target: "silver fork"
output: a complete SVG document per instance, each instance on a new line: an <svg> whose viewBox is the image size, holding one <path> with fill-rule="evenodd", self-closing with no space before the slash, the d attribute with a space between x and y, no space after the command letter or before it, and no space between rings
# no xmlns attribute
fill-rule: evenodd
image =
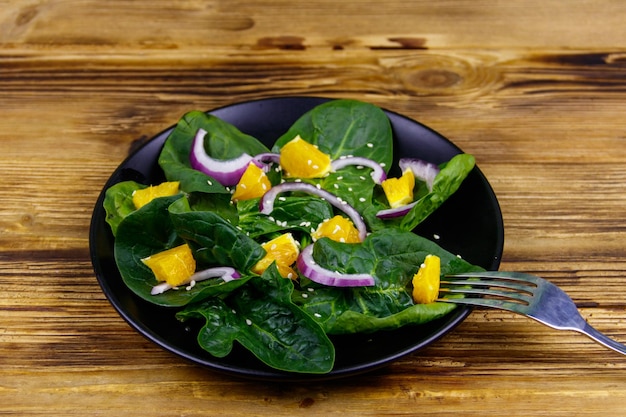
<svg viewBox="0 0 626 417"><path fill-rule="evenodd" d="M558 330L569 330L576 331L617 352L626 355L626 346L615 341L590 326L581 315L573 301L563 290L546 280L526 273L490 271L484 272L459 274L446 276L441 281L440 294L464 295L464 298L446 297L440 297L437 301L481 307L495 308L509 311L529 317L541 323Z"/></svg>

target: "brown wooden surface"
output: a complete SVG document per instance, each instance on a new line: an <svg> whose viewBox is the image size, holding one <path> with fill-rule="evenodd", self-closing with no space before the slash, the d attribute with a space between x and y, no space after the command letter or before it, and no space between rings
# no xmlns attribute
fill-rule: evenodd
<svg viewBox="0 0 626 417"><path fill-rule="evenodd" d="M104 1L0 0L0 415L200 416L205 415L292 415L585 416L626 415L626 359L576 334L554 331L511 313L475 311L458 329L430 347L369 375L329 383L299 384L263 383L229 378L188 363L156 347L130 328L111 307L97 284L88 254L88 229L94 203L105 181L133 146L174 123L185 110L211 108L250 99L282 95L314 95L361 99L397 111L431 126L474 156L499 197L507 231L501 269L533 272L552 280L569 292L593 326L626 343L626 3L621 1L326 1Z"/></svg>

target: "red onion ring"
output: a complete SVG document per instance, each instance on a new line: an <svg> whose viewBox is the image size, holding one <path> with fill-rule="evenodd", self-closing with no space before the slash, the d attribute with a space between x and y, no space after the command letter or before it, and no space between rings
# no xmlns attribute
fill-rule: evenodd
<svg viewBox="0 0 626 417"><path fill-rule="evenodd" d="M275 198L280 194L286 192L302 192L315 195L325 200L332 205L345 213L352 221L358 231L360 240L363 241L367 234L366 226L360 214L356 209L333 194L327 191L308 183L294 182L286 182L273 187L267 192L263 196L260 201L259 209L261 213L268 215L273 211Z"/></svg>
<svg viewBox="0 0 626 417"><path fill-rule="evenodd" d="M233 267L214 267L197 272L190 277L184 284L194 283L212 278L221 277L225 283L241 277L241 276ZM153 287L151 291L151 295L157 295L173 288L170 284L164 282Z"/></svg>
<svg viewBox="0 0 626 417"><path fill-rule="evenodd" d="M300 273L311 280L323 285L341 287L370 286L375 285L374 277L368 274L344 274L326 269L318 265L314 260L312 255L313 251L313 243L304 248L301 252L297 260L297 266Z"/></svg>
<svg viewBox="0 0 626 417"><path fill-rule="evenodd" d="M376 184L380 184L387 178L386 173L381 165L375 161L364 157L339 157L341 158L332 161L331 164L333 171L343 168L347 166L363 166L373 169L371 176Z"/></svg>
<svg viewBox="0 0 626 417"><path fill-rule="evenodd" d="M237 184L249 164L253 159L249 154L245 153L236 158L228 160L221 160L215 159L208 155L204 147L204 138L207 133L204 129L198 129L193 141L190 156L190 161L191 167L212 177L224 186L232 186Z"/></svg>
<svg viewBox="0 0 626 417"><path fill-rule="evenodd" d="M408 169L412 171L415 177L422 181L426 183L429 191L432 191L433 183L435 178L440 170L438 166L432 163L424 161L419 159L413 158L403 158L399 160L399 166L402 172Z"/></svg>

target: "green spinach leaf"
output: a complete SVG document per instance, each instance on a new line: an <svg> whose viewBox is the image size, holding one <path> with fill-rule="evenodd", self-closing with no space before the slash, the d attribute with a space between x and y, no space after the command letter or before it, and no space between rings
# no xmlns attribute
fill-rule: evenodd
<svg viewBox="0 0 626 417"><path fill-rule="evenodd" d="M285 134L280 137L272 148L274 152L278 152L282 146L293 139L296 135L300 135L304 140L318 146L320 150L330 155L332 160L348 155L364 157L379 162L388 170L393 160L393 139L390 122L385 113L378 107L371 104L353 100L333 100L318 106L306 113L297 120Z"/></svg>
<svg viewBox="0 0 626 417"><path fill-rule="evenodd" d="M367 273L375 276L376 284L372 287L334 288L311 284L294 295L294 301L320 322L328 334L336 334L394 329L407 324L421 324L439 317L451 311L455 306L447 304L417 305L412 302L410 281L427 255L434 254L441 258L442 274L482 270L440 248L437 244L415 234L397 229L387 229L383 231L373 233L361 244L344 244L325 239L321 239L315 243L313 255L317 263L325 268L345 273Z"/></svg>
<svg viewBox="0 0 626 417"><path fill-rule="evenodd" d="M262 361L271 367L281 370L316 374L329 372L333 368L335 354L334 347L322 329L314 320L291 301L293 286L292 280L282 278L274 264L260 277L257 277L226 299L213 298L203 303L189 306L176 316L183 321L193 318L205 318L205 323L198 336L198 342L205 350L218 357L222 357L231 352L234 341L238 341Z"/></svg>
<svg viewBox="0 0 626 417"><path fill-rule="evenodd" d="M183 116L168 137L158 160L159 164L163 170L168 181L180 181L182 190L189 193L196 191L211 193L229 193L216 180L202 173L191 168L189 158L194 137L199 128L206 130L207 134L205 138L205 149L213 158L225 160L235 158L244 153L254 155L268 151L267 147L255 138L240 131L234 126L214 116L198 111L190 111Z"/></svg>
<svg viewBox="0 0 626 417"><path fill-rule="evenodd" d="M116 236L119 223L128 215L136 210L132 197L135 190L146 188L146 186L133 181L125 181L116 184L107 189L105 193L105 198L103 204L106 214L106 218L105 219L111 228L113 235Z"/></svg>
<svg viewBox="0 0 626 417"><path fill-rule="evenodd" d="M433 183L432 191L419 199L416 204L402 219L400 226L405 230L411 231L438 208L452 195L457 191L463 181L475 166L475 159L472 155L466 154L460 154L455 156L441 168Z"/></svg>

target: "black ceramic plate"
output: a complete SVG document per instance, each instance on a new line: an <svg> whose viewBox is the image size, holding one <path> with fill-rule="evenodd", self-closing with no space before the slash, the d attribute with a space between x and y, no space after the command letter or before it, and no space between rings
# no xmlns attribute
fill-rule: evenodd
<svg viewBox="0 0 626 417"><path fill-rule="evenodd" d="M161 347L182 357L217 371L239 376L267 380L318 380L349 376L376 369L432 343L450 331L468 316L470 308L460 307L442 319L420 326L410 326L398 330L365 335L352 335L332 338L336 348L336 361L334 369L326 375L304 375L281 372L267 367L245 350L236 348L226 358L216 358L201 349L196 341L197 331L176 320L172 310L156 306L139 299L124 284L115 263L113 254L114 240L105 219L105 212L102 205L106 189L119 181L134 180L145 184L164 181L157 159L163 144L173 127L156 136L126 159L111 176L98 199L93 215L90 233L90 252L95 272L103 291L120 315L137 331ZM502 217L495 194L479 168L474 168L457 193L416 229L416 233L434 240L447 250L461 255L466 260L490 270L496 270L499 266L504 237ZM242 131L257 138L269 146L304 113L328 99L307 97L266 98L232 105L209 112L237 126ZM446 161L462 151L439 134L415 121L392 112L386 112L391 122L394 135L394 151L396 157L414 157L437 163Z"/></svg>

